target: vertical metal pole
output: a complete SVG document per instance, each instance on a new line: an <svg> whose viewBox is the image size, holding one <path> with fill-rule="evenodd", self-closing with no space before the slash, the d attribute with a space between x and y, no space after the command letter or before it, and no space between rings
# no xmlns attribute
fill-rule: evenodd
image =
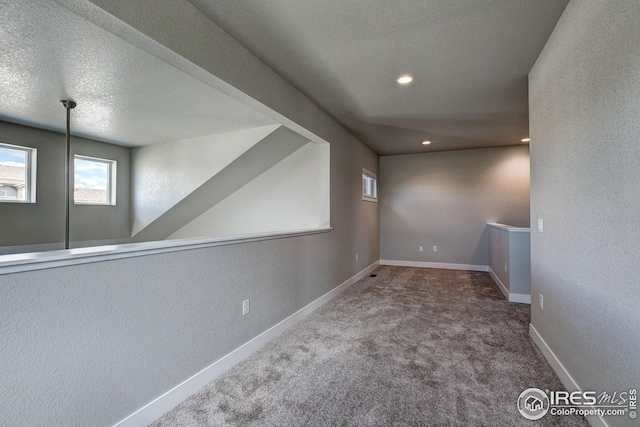
<svg viewBox="0 0 640 427"><path fill-rule="evenodd" d="M70 245L70 218L69 214L70 208L70 162L71 158L70 143L70 117L71 109L75 108L76 104L74 101L66 100L62 100L61 102L67 113L66 120L66 134L65 167L65 249L69 249Z"/></svg>

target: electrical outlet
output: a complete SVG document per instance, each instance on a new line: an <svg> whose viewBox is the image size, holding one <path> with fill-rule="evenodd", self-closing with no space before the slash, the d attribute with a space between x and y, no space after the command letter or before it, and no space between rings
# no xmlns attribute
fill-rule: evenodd
<svg viewBox="0 0 640 427"><path fill-rule="evenodd" d="M355 259L357 262L359 258L359 254L356 253L355 255Z"/></svg>
<svg viewBox="0 0 640 427"><path fill-rule="evenodd" d="M544 310L544 304L543 295L541 294L539 294L539 301L540 309L543 310Z"/></svg>
<svg viewBox="0 0 640 427"><path fill-rule="evenodd" d="M433 246L433 252L437 252L438 251L438 247L437 246Z"/></svg>
<svg viewBox="0 0 640 427"><path fill-rule="evenodd" d="M422 252L423 252L423 246L419 246L419 251Z"/></svg>
<svg viewBox="0 0 640 427"><path fill-rule="evenodd" d="M250 301L249 299L245 299L242 304L243 316L249 314L250 310Z"/></svg>
<svg viewBox="0 0 640 427"><path fill-rule="evenodd" d="M538 219L538 232L542 233L543 231L543 219L539 218L541 219Z"/></svg>

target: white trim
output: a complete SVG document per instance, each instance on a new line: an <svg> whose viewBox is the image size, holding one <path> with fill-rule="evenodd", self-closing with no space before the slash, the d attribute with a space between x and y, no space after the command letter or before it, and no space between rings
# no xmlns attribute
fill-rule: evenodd
<svg viewBox="0 0 640 427"><path fill-rule="evenodd" d="M462 264L446 263L424 262L411 261L393 260L380 260L380 265L399 266L409 267L428 268L459 270L489 272L489 267L485 265L474 265Z"/></svg>
<svg viewBox="0 0 640 427"><path fill-rule="evenodd" d="M510 293L508 298L509 302L519 303L524 304L531 304L531 295Z"/></svg>
<svg viewBox="0 0 640 427"><path fill-rule="evenodd" d="M365 168L362 168L363 173L364 173L372 177L377 179L377 175L369 170Z"/></svg>
<svg viewBox="0 0 640 427"><path fill-rule="evenodd" d="M487 225L493 228L504 230L510 232L525 232L529 233L531 228L527 227L518 227L497 223L487 223Z"/></svg>
<svg viewBox="0 0 640 427"><path fill-rule="evenodd" d="M235 236L179 239L82 248L41 252L0 255L0 275L5 274L96 262L179 251L253 242L318 234L333 231L332 227L286 231Z"/></svg>
<svg viewBox="0 0 640 427"><path fill-rule="evenodd" d="M532 339L547 361L557 375L567 391L571 392L576 391L583 391L565 367L532 324L530 323L529 328L529 332ZM588 416L586 418L590 425L594 427L609 427L606 421L599 416Z"/></svg>
<svg viewBox="0 0 640 427"><path fill-rule="evenodd" d="M527 304L531 304L531 296L526 294L520 294L510 293L509 291L492 269L489 265L488 271L493 280L498 286L504 295L506 299L510 302L520 303Z"/></svg>
<svg viewBox="0 0 640 427"><path fill-rule="evenodd" d="M343 292L359 280L368 275L380 265L377 261L327 293L243 345L202 370L124 419L112 427L133 427L146 426L153 422L234 366L293 326L323 305Z"/></svg>
<svg viewBox="0 0 640 427"><path fill-rule="evenodd" d="M502 292L507 300L509 300L509 291L492 269L493 268L489 267L489 271L490 275L495 283L497 284L499 288Z"/></svg>

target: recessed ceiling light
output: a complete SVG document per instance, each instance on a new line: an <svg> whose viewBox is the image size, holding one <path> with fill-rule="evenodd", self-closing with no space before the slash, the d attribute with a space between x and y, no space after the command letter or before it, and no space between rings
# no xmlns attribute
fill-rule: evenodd
<svg viewBox="0 0 640 427"><path fill-rule="evenodd" d="M400 76L396 81L400 84L407 84L411 82L412 82L413 78L411 76L407 75L402 75L404 76Z"/></svg>
<svg viewBox="0 0 640 427"><path fill-rule="evenodd" d="M431 141L426 140L422 142L423 145L427 145L431 144Z"/></svg>
<svg viewBox="0 0 640 427"><path fill-rule="evenodd" d="M530 138L525 138L520 141L522 142L530 142Z"/></svg>

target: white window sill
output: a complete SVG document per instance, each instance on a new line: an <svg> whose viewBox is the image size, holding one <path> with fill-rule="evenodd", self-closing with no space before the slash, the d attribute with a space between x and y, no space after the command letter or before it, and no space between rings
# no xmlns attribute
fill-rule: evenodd
<svg viewBox="0 0 640 427"><path fill-rule="evenodd" d="M0 256L0 275L13 273L89 263L171 252L220 246L310 235L330 232L334 229L332 227L319 228L268 233L210 238L180 239L83 248L5 255Z"/></svg>
<svg viewBox="0 0 640 427"><path fill-rule="evenodd" d="M363 195L362 198L363 202L364 201L375 203L378 203L378 198L371 197Z"/></svg>

